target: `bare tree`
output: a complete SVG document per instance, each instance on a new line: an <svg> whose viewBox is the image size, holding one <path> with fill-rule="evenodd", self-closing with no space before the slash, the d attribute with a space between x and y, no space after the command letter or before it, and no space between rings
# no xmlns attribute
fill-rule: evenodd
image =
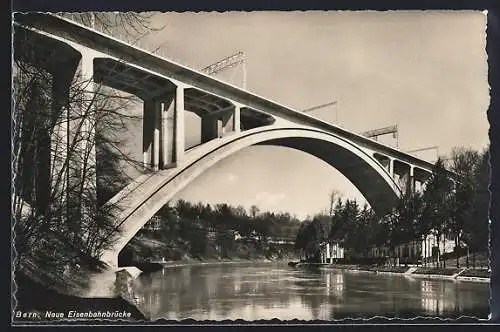
<svg viewBox="0 0 500 332"><path fill-rule="evenodd" d="M80 13L59 13L59 15L73 20L77 22L108 34L114 35L112 34L120 33L120 37L127 38L127 42L129 38L134 38L137 40L143 37L150 32L162 30L165 26L155 27L152 21L155 13L151 12L82 12Z"/></svg>
<svg viewBox="0 0 500 332"><path fill-rule="evenodd" d="M334 212L335 204L337 200L337 198L340 198L340 192L334 189L334 190L331 191L329 195L329 216L332 217Z"/></svg>
<svg viewBox="0 0 500 332"><path fill-rule="evenodd" d="M34 255L43 254L45 261L65 262L58 256L68 254L66 258L71 259L71 256L85 256L91 258L98 258L101 251L111 243L111 238L104 240L114 227L110 214L112 209L101 209L97 203L97 181L96 142L99 138L102 147L108 148L107 157L121 158L115 151L109 151L109 147L114 143L101 134L96 134L96 124L117 129L119 119L124 116L120 112L132 102L132 98L120 96L110 89L99 88L90 95L86 89L89 83L81 81L77 75L71 83L67 107L57 108L51 98L51 77L48 73L20 61L16 62L17 72L14 81L14 98L12 136L14 150L13 161L13 212L16 229L16 247L19 264L26 257L30 258Z"/></svg>
<svg viewBox="0 0 500 332"><path fill-rule="evenodd" d="M18 269L25 263L35 261L60 266L76 259L95 263L104 249L112 245L117 231L113 218L113 206L103 207L103 203L126 182L127 178L120 168L122 161L135 166L140 165L123 153L116 134L125 129L124 119L128 117L127 110L137 104L138 98L98 84L78 71L69 83L65 97L61 99L54 95L54 74L36 65L21 54L16 54L13 66L12 151L12 209L15 231L16 265ZM102 13L90 14L80 14L82 20L88 19L97 20L102 28L121 29L127 34L139 34L148 29L149 15L133 13ZM29 52L21 40L17 53ZM104 194L99 188L106 188Z"/></svg>
<svg viewBox="0 0 500 332"><path fill-rule="evenodd" d="M59 15L67 18L122 40L133 45L140 43L148 34L163 30L165 25L157 26L153 23L155 14L154 12L83 12L81 13L59 13ZM156 52L160 50L160 46L148 46L149 51Z"/></svg>
<svg viewBox="0 0 500 332"><path fill-rule="evenodd" d="M252 205L250 208L250 217L251 215L252 219L255 219L256 218L260 211L260 210L256 205Z"/></svg>

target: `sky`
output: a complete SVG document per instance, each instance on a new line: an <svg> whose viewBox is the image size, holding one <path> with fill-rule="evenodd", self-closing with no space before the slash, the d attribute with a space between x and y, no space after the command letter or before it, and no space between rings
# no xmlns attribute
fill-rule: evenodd
<svg viewBox="0 0 500 332"><path fill-rule="evenodd" d="M157 13L153 18L153 24L165 27L160 31L152 32L141 41L142 46L154 48L161 47L161 53L171 59L196 69L200 69L238 51L243 51L246 57L247 89L262 96L299 110L336 100L337 104L308 113L313 116L356 132L397 125L399 133L397 142L390 135L379 140L404 151L437 146L415 155L432 162L438 155L448 155L453 147L459 146L482 150L488 143L486 110L489 104L489 89L487 81L486 16L483 12L457 11L373 12L312 11L308 12L253 12ZM328 208L329 192L335 190L343 197L365 202L362 194L340 173L322 161L305 153L282 147L254 146L243 150L223 160L196 179L176 196L193 202L218 203L224 202L249 208L253 203L263 210L290 212L300 218L311 216ZM242 67L238 66L216 76L238 86L242 84ZM197 123L188 117L185 122L188 127L187 144L195 142L200 130ZM141 159L141 137L139 133L129 136L132 153Z"/></svg>

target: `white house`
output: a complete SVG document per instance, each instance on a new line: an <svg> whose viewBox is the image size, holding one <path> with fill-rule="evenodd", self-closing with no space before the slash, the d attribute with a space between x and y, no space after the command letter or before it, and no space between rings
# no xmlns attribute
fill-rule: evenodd
<svg viewBox="0 0 500 332"><path fill-rule="evenodd" d="M321 263L333 263L334 258L335 259L344 258L344 249L342 245L339 241L328 241L320 244L320 251Z"/></svg>
<svg viewBox="0 0 500 332"><path fill-rule="evenodd" d="M455 242L453 236L441 236L441 240L439 242L435 233L431 231L424 240L416 240L397 245L394 249L395 257L413 259L428 259L434 256L439 248L440 255L453 252L455 247ZM385 246L371 248L370 255L372 257L390 257L392 254L389 248Z"/></svg>
<svg viewBox="0 0 500 332"><path fill-rule="evenodd" d="M161 228L162 221L160 217L155 215L144 225L143 229L147 231L154 232L160 230Z"/></svg>

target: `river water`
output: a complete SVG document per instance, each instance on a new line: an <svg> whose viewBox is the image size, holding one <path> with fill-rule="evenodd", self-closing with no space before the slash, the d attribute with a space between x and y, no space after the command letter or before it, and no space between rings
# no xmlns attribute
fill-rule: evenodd
<svg viewBox="0 0 500 332"><path fill-rule="evenodd" d="M306 269L289 267L285 264L273 263L243 263L239 264L224 264L202 265L166 268L159 272L143 275L136 281L136 298L138 306L153 320L161 318L175 320L192 318L198 320L234 320L238 319L251 320L269 320L275 318L282 320L298 319L303 320L331 320L351 317L356 318L368 318L376 316L407 318L419 316L433 316L456 318L463 315L481 318L487 318L489 311L489 284L461 281L439 280L427 280L401 275L385 275L362 272L353 272L328 269Z"/></svg>

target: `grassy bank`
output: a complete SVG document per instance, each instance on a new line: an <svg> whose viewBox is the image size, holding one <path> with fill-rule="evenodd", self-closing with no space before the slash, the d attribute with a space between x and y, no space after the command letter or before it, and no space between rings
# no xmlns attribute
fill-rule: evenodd
<svg viewBox="0 0 500 332"><path fill-rule="evenodd" d="M421 275L434 275L451 276L457 274L462 271L462 269L452 268L433 268L419 267L414 273L413 271L414 274Z"/></svg>
<svg viewBox="0 0 500 332"><path fill-rule="evenodd" d="M331 264L327 265L322 265L322 267L327 268L347 270L355 271L378 272L386 272L401 273L405 273L409 269L408 267L396 266L397 267L389 266L385 266L375 267L371 266L351 265L342 265Z"/></svg>
<svg viewBox="0 0 500 332"><path fill-rule="evenodd" d="M470 269L460 274L460 276L465 277L469 277L486 278L490 278L491 272L490 273L488 269L472 270Z"/></svg>
<svg viewBox="0 0 500 332"><path fill-rule="evenodd" d="M403 274L421 277L426 277L437 278L442 277L447 279L452 278L458 278L459 281L461 277L467 277L467 280L472 281L485 281L482 279L489 279L491 274L487 269L476 270L476 269L439 268L417 267L413 270L410 270L410 267L398 266L380 266L376 267L372 266L348 265L326 264L309 264L305 263L298 266L320 266L324 268L357 271L376 272L388 272L398 274Z"/></svg>

